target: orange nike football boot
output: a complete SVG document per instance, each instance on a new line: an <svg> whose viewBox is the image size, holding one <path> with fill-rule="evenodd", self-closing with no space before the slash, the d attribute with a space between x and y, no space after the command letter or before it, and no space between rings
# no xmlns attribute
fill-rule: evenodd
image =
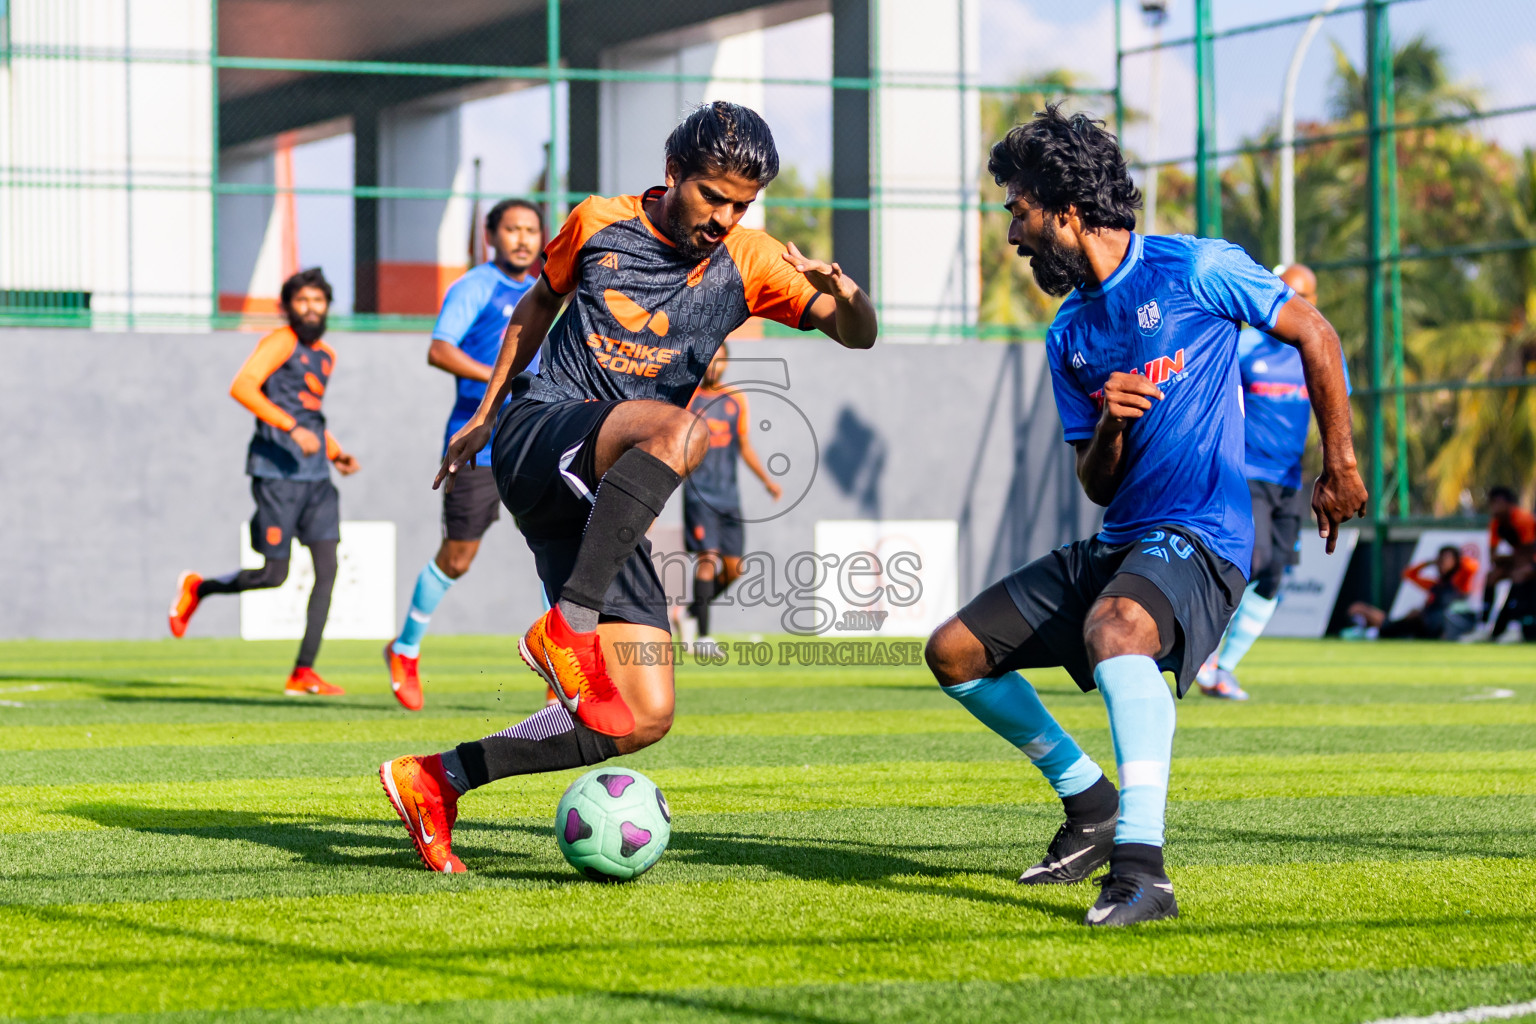
<svg viewBox="0 0 1536 1024"><path fill-rule="evenodd" d="M173 636L179 638L183 636L194 613L200 602L197 591L203 580L201 576L192 572L183 572L177 583L178 594L169 611L169 627Z"/></svg>
<svg viewBox="0 0 1536 1024"><path fill-rule="evenodd" d="M330 696L345 694L344 688L328 683L308 666L296 666L288 680L284 691L287 696L315 695Z"/></svg>
<svg viewBox="0 0 1536 1024"><path fill-rule="evenodd" d="M419 711L423 706L424 701L418 673L419 658L404 656L395 651L391 640L385 647L383 654L390 676L392 690L398 702L408 710Z"/></svg>
<svg viewBox="0 0 1536 1024"><path fill-rule="evenodd" d="M430 870L445 873L465 872L468 868L451 852L451 830L456 822L458 793L444 773L439 754L424 757L406 756L382 763L379 772L382 786L397 814L405 825L420 856Z"/></svg>
<svg viewBox="0 0 1536 1024"><path fill-rule="evenodd" d="M546 684L546 706L562 703L552 687Z"/></svg>
<svg viewBox="0 0 1536 1024"><path fill-rule="evenodd" d="M605 661L596 632L578 633L571 629L557 605L544 613L519 640L519 652L525 663L543 678L568 711L594 731L612 736L623 736L633 732L635 724L633 715L606 671Z"/></svg>

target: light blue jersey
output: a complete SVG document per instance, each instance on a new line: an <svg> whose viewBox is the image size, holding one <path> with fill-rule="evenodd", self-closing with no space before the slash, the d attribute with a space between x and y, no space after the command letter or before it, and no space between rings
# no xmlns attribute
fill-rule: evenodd
<svg viewBox="0 0 1536 1024"><path fill-rule="evenodd" d="M513 281L492 262L482 264L468 271L449 288L431 337L459 346L470 358L487 365L495 365L509 319L517 302L537 279L531 273L522 281ZM457 378L456 400L445 430L444 453L449 439L473 416L485 394L486 383L466 378ZM489 466L491 461L490 445L476 455L475 466ZM525 372L537 373L540 359L536 356Z"/></svg>
<svg viewBox="0 0 1536 1024"><path fill-rule="evenodd" d="M1265 481L1293 489L1301 488L1302 462L1311 420L1310 398L1299 351L1261 331L1251 327L1244 329L1239 339L1238 352L1246 421L1246 474L1249 479ZM1346 394L1351 388L1346 365L1345 370Z"/></svg>
<svg viewBox="0 0 1536 1024"><path fill-rule="evenodd" d="M1186 236L1143 236L1133 233L1126 257L1103 285L1078 288L1062 305L1046 337L1056 403L1068 443L1091 439L1099 418L1104 384L1112 372L1141 373L1158 385L1165 397L1127 427L1125 473L1106 512L1101 538L1111 544L1130 543L1157 526L1176 525L1197 536L1210 550L1249 574L1253 539L1251 504L1245 473L1245 438L1237 355L1238 334L1245 322L1271 328L1293 290L1230 242Z"/></svg>

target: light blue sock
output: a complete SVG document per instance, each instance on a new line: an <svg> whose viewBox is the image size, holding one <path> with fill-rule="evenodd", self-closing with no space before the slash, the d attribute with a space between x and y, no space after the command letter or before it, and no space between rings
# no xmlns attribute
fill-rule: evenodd
<svg viewBox="0 0 1536 1024"><path fill-rule="evenodd" d="M419 657L421 639L425 635L432 614L454 582L437 566L435 559L429 561L418 576L410 608L399 636L392 645L395 652L406 657Z"/></svg>
<svg viewBox="0 0 1536 1024"><path fill-rule="evenodd" d="M1120 786L1120 815L1115 834L1115 843L1139 843L1161 847L1175 717L1173 698L1153 658L1141 655L1124 655L1101 661L1093 675L1106 703L1116 759Z"/></svg>
<svg viewBox="0 0 1536 1024"><path fill-rule="evenodd" d="M1274 613L1279 601L1279 596L1266 599L1257 594L1255 586L1250 585L1246 590L1238 608L1229 624L1219 649L1218 666L1230 672L1234 670L1264 630Z"/></svg>
<svg viewBox="0 0 1536 1024"><path fill-rule="evenodd" d="M1042 773L1060 797L1065 798L1084 792L1104 775L1099 768L1062 729L1042 703L1033 687L1017 672L1010 672L996 678L984 678L942 688L945 693L959 701L973 716L1021 750Z"/></svg>

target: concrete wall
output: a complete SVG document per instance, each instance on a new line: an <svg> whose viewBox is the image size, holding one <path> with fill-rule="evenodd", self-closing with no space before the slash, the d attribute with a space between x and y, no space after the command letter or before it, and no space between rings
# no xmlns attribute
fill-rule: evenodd
<svg viewBox="0 0 1536 1024"><path fill-rule="evenodd" d="M0 330L0 429L12 440L0 462L0 637L161 637L176 575L185 568L216 574L237 567L237 528L252 512L242 462L253 419L227 396L227 385L257 339L254 334L166 335ZM787 371L788 380L752 386L783 397L754 399L753 415L814 433L820 463L801 504L780 518L748 527L748 547L782 558L812 548L817 519L958 519L962 600L1020 562L1093 527L1097 510L1080 496L1057 422L1040 345L883 345L869 352L847 352L817 335L814 339L736 344L740 377L766 381ZM333 335L338 361L326 405L332 429L363 463L359 475L340 481L344 519L388 519L398 523L397 606L403 615L415 575L439 544L440 497L429 489L452 392L449 378L425 365L426 338L401 335ZM539 611L530 555L506 516L487 536L478 564L444 601L433 623L435 632L495 633L519 630ZM237 635L238 601L213 598L193 622L191 635ZM720 631L777 631L781 608L726 609L717 616ZM744 507L749 518L773 511L760 485L744 473ZM777 449L771 430L756 438L765 459ZM681 521L676 498L663 515L663 525Z"/></svg>

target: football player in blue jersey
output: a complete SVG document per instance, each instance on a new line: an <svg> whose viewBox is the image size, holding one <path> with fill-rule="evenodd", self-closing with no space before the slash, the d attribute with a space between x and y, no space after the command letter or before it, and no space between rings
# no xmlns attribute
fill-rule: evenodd
<svg viewBox="0 0 1536 1024"><path fill-rule="evenodd" d="M1313 306L1230 242L1184 236L1142 236L1133 232L1140 200L1114 136L1083 114L1065 116L1053 105L994 144L988 164L1012 217L1008 235L1046 293L1065 297L1045 340L1055 399L1083 490L1107 511L1099 534L1054 550L992 585L937 629L926 647L927 661L944 691L1028 756L1062 799L1066 817L1041 862L1022 873L1021 884L1080 882L1107 861L1109 868L1085 925L1126 925L1178 914L1161 851L1176 705L1161 672L1172 671L1181 697L1219 638L1246 587L1254 533L1246 482L1236 346L1242 324L1259 325L1299 351L1323 443L1323 470L1311 497L1320 532L1332 552L1341 522L1363 513L1367 494L1356 467L1338 335ZM1062 665L1083 690L1099 689L1107 706L1120 790L1053 719L1020 669Z"/></svg>
<svg viewBox="0 0 1536 1024"><path fill-rule="evenodd" d="M444 432L444 445L475 413L484 395L512 313L519 299L533 286L537 275L529 274L543 245L543 218L538 207L525 199L503 199L490 210L485 221L485 239L494 259L469 270L449 288L433 331L427 362L456 378L456 400ZM408 710L418 710L424 705L419 676L420 645L434 611L452 584L470 568L486 530L499 518L500 500L487 447L459 472L443 498L443 539L436 555L421 569L401 632L383 651L395 697ZM536 354L525 372L538 373Z"/></svg>
<svg viewBox="0 0 1536 1024"><path fill-rule="evenodd" d="M1201 667L1195 681L1207 696L1240 701L1249 699L1233 673L1276 611L1283 575L1300 560L1299 536L1307 498L1302 488L1302 461L1311 420L1309 393L1299 351L1250 325L1238 337L1238 355L1245 416L1245 469L1254 517L1254 540L1250 583L1217 648ZM1310 304L1317 304L1316 276L1307 266L1298 264L1278 269L1279 277Z"/></svg>

